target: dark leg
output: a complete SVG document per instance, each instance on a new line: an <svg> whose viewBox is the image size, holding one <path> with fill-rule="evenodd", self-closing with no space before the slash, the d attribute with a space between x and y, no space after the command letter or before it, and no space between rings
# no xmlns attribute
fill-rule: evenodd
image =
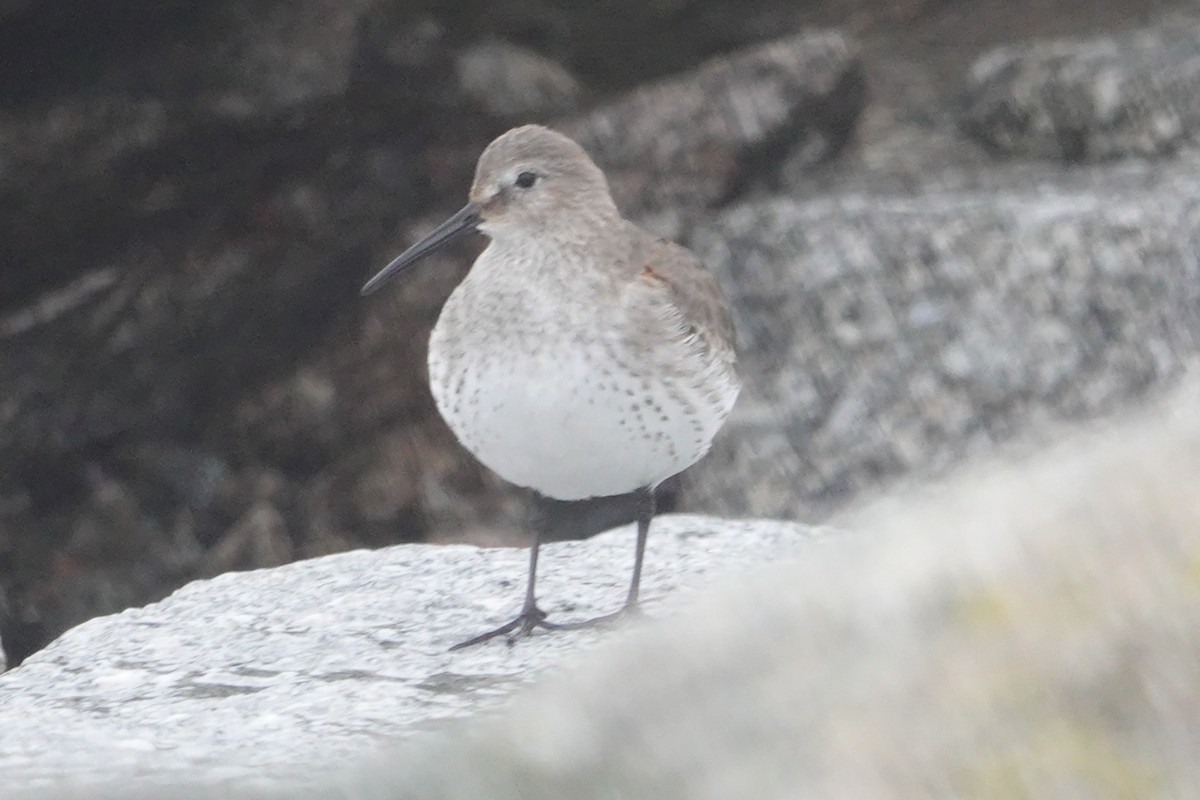
<svg viewBox="0 0 1200 800"><path fill-rule="evenodd" d="M525 599L521 613L513 620L497 628L454 645L449 650L454 651L472 646L502 635L511 634L509 641L510 645L518 639L531 633L535 628L557 629L557 625L546 622L546 613L539 608L536 603L535 585L540 544L542 536L543 522L535 511L531 515L531 521L534 532L534 539L530 552L530 562Z"/></svg>
<svg viewBox="0 0 1200 800"><path fill-rule="evenodd" d="M640 614L638 603L641 575L645 548L651 522L656 510L656 499L653 487L638 490L636 494L637 510L637 539L633 572L626 600L622 608L615 612L581 622L559 624L554 627L566 630L583 628L616 620L625 616L632 616Z"/></svg>
<svg viewBox="0 0 1200 800"><path fill-rule="evenodd" d="M644 552L651 522L656 510L656 499L654 489L649 488L641 490L637 493L637 538L634 567L631 582L623 612L635 611L637 609Z"/></svg>

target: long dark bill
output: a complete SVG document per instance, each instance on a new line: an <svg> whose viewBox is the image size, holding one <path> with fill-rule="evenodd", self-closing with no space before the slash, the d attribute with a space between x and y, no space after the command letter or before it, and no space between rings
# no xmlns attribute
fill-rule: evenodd
<svg viewBox="0 0 1200 800"><path fill-rule="evenodd" d="M397 257L366 283L361 290L361 295L367 295L375 291L387 281L463 233L474 231L480 220L480 208L476 203L471 202Z"/></svg>

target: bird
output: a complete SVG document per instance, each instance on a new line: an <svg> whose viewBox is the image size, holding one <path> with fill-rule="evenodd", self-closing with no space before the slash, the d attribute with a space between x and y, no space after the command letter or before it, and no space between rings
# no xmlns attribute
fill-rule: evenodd
<svg viewBox="0 0 1200 800"><path fill-rule="evenodd" d="M428 341L428 382L439 413L462 446L503 480L549 498L566 501L630 494L635 498L637 533L634 567L625 601L618 611L581 622L552 622L538 605L535 586L542 529L534 525L524 603L514 620L454 645L454 651L506 635L509 645L539 629L574 629L637 614L642 566L659 484L701 460L732 410L740 390L732 310L713 275L692 251L652 234L621 216L604 174L578 142L548 127L526 124L503 133L481 151L466 205L390 262L361 288L366 296L463 233L480 232L491 240L444 304Z"/></svg>

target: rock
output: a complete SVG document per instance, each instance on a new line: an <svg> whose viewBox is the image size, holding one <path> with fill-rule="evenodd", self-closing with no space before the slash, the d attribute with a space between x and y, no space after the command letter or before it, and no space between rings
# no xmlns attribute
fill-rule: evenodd
<svg viewBox="0 0 1200 800"><path fill-rule="evenodd" d="M718 272L737 311L744 388L732 417L708 457L684 477L689 505L717 512L812 519L904 475L932 475L1017 434L1033 436L1051 421L1092 417L1127 403L1176 377L1200 348L1200 268L1194 255L1200 169L1181 164L1169 170L1130 168L1081 174L1053 189L1014 181L983 190L942 191L934 180L917 194L870 196L850 193L812 200L777 198L730 207L713 224L694 228L690 245Z"/></svg>
<svg viewBox="0 0 1200 800"><path fill-rule="evenodd" d="M994 49L975 62L968 82L961 123L966 132L996 152L1076 162L1172 153L1183 147L1195 148L1200 139L1200 19L1183 17L1148 29L1094 38L1022 43Z"/></svg>
<svg viewBox="0 0 1200 800"><path fill-rule="evenodd" d="M359 54L359 25L375 1L308 0L301 4L278 2L254 6L229 5L222 11L221 35L204 49L212 64L201 67L206 82L216 80L217 85L203 89L198 100L220 116L239 119L260 118L346 94Z"/></svg>
<svg viewBox="0 0 1200 800"><path fill-rule="evenodd" d="M555 126L581 143L606 173L618 206L627 214L672 207L713 205L731 196L784 155L799 150L810 153L810 163L834 155L846 144L865 99L863 77L855 45L838 31L814 31L775 41L712 61L692 73L650 84L576 119L562 121Z"/></svg>
<svg viewBox="0 0 1200 800"><path fill-rule="evenodd" d="M234 570L258 569L277 566L291 562L294 558L293 546L288 535L286 523L281 514L269 503L261 502L253 507L219 542L208 551L196 574L203 576L211 576Z"/></svg>
<svg viewBox="0 0 1200 800"><path fill-rule="evenodd" d="M59 791L101 792L115 781L134 794L155 785L224 787L233 791L278 780L298 788L329 780L348 760L364 756L387 737L412 735L436 721L491 710L533 676L554 669L564 656L625 633L595 629L536 635L511 648L501 640L457 653L447 653L449 645L511 617L520 607L527 561L525 549L413 545L347 553L191 583L162 602L86 622L0 678L0 705L6 710L0 755L5 798L57 796ZM642 585L650 616L670 615L685 596L714 578L812 547L811 531L800 525L666 516L654 522ZM584 541L545 547L539 586L544 608L556 619L583 619L613 610L623 600L634 544L632 528Z"/></svg>
<svg viewBox="0 0 1200 800"><path fill-rule="evenodd" d="M456 55L458 78L465 92L495 116L520 121L552 115L563 115L575 110L583 94L583 88L576 78L560 65L532 51L495 38L488 38L466 48Z"/></svg>

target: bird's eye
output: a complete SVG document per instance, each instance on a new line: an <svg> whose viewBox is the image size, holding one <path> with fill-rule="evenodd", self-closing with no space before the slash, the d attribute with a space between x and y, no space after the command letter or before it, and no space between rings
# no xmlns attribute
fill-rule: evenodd
<svg viewBox="0 0 1200 800"><path fill-rule="evenodd" d="M520 188L527 189L533 186L538 176L534 173L529 171L523 171L515 178L515 185Z"/></svg>

